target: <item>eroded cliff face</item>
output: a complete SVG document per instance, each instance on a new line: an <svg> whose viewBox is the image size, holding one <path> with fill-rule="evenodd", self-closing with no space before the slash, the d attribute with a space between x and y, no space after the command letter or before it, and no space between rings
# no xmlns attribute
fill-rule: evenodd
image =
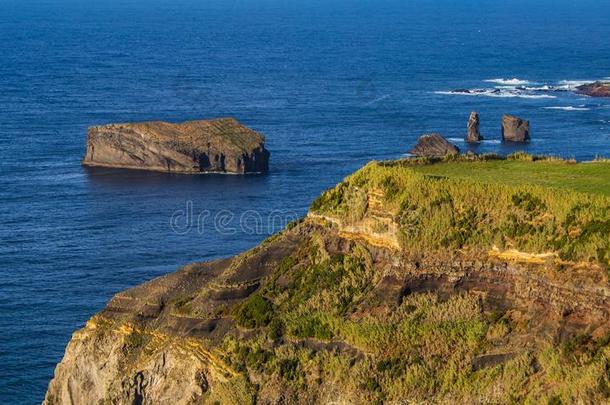
<svg viewBox="0 0 610 405"><path fill-rule="evenodd" d="M91 127L88 132L87 149L83 161L84 165L193 174L212 172L241 174L248 173L260 173L268 171L269 152L265 149L263 136L242 125L232 118L223 118L206 121L192 121L179 124L172 124L164 122L153 122L122 124L113 124Z"/></svg>
<svg viewBox="0 0 610 405"><path fill-rule="evenodd" d="M49 387L45 403L79 404L104 402L117 403L199 403L219 401L223 403L331 402L338 401L363 403L371 399L370 393L346 388L343 375L336 381L317 371L304 377L306 384L298 390L282 372L281 360L269 374L236 362L226 340L246 341L262 337L261 347L271 355L275 351L305 350L320 356L344 356L349 359L375 359L378 354L366 345L360 346L337 336L284 336L275 340L268 337L269 324L246 329L235 324L234 308L270 283L291 283L291 269L310 265L311 257L304 257L287 270L281 267L285 257L301 257L303 246L317 246L318 253L332 256L353 254L354 250L364 249L369 256L372 286L366 288L361 298L353 302L347 318L358 324L364 324L373 317L385 318L401 310L406 298L432 292L442 301L465 293L475 298L476 312L502 318L507 329L488 341L484 338L477 350L467 357L473 368L502 367L514 359L544 350L549 345L583 335L598 339L607 335L610 318L610 291L601 272L582 271L578 274L557 274L539 264L532 264L525 260L507 261L492 257L464 257L460 254L433 257L404 255L391 248L392 235L375 234L374 239L352 226L347 229L318 217L309 219L252 252L230 260L190 265L176 272L115 296L104 311L97 315L81 330L75 333ZM540 378L544 372L532 366L530 379ZM487 391L470 398L496 400Z"/></svg>
<svg viewBox="0 0 610 405"><path fill-rule="evenodd" d="M66 356L56 371L56 377L51 384L46 399L46 403L70 403L85 404L105 402L114 403L174 403L178 404L197 403L208 390L210 383L219 389L230 381L233 376L231 371L214 362L213 357L194 340L171 338L159 333L146 333L128 324L117 324L101 316L97 316L88 322L84 329L75 333L66 351ZM146 345L145 350L140 347Z"/></svg>
<svg viewBox="0 0 610 405"><path fill-rule="evenodd" d="M185 266L181 270L116 295L82 330L75 333L49 387L45 403L152 403L368 403L382 401L483 402L502 403L556 400L599 403L608 400L610 383L610 289L605 268L597 262L569 261L551 252L526 252L515 249L468 246L419 249L406 241L404 204L396 204L383 188L357 182L342 189L336 205L332 192L316 203L307 217L252 250L234 258ZM405 222L413 225L413 215Z"/></svg>

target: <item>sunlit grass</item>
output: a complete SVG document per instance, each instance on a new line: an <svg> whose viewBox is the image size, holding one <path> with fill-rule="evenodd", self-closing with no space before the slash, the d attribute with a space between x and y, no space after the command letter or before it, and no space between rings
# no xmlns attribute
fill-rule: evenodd
<svg viewBox="0 0 610 405"><path fill-rule="evenodd" d="M579 192L610 196L610 162L604 161L598 161L579 163L573 163L561 161L535 161L531 162L518 160L493 160L487 161L441 162L424 165L415 165L411 168L417 172L428 175L456 178L496 184L521 185L534 185L571 190Z"/></svg>
<svg viewBox="0 0 610 405"><path fill-rule="evenodd" d="M610 265L610 162L599 161L582 163L519 154L506 159L493 156L469 156L436 162L425 159L412 159L389 162L372 162L337 186L321 195L312 205L312 211L341 218L348 222L359 221L367 210L367 196L381 192L386 210L393 213L398 226L401 246L406 250L421 251L468 248L486 250L496 247L516 249L531 253L557 252L564 260L596 262L606 266Z"/></svg>

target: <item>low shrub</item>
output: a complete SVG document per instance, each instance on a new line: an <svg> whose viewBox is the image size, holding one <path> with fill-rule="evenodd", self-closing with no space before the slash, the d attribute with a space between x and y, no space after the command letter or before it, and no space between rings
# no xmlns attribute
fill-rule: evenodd
<svg viewBox="0 0 610 405"><path fill-rule="evenodd" d="M253 294L236 309L235 316L235 321L239 326L247 328L253 328L265 326L271 321L273 311L273 306L268 300L257 293Z"/></svg>

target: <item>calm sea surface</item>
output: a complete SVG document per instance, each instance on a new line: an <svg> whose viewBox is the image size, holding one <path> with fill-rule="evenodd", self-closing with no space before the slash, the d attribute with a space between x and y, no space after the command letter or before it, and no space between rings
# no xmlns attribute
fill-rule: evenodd
<svg viewBox="0 0 610 405"><path fill-rule="evenodd" d="M148 1L56 1L0 0L0 403L37 403L43 399L47 384L72 332L103 306L113 294L191 262L232 255L256 245L286 219L303 214L314 197L371 159L396 158L404 154L422 133L437 131L461 144L470 110L480 112L482 133L489 139L478 150L505 153L516 150L499 144L501 114L514 113L531 120L533 140L525 150L586 159L610 154L610 100L581 97L567 91L581 81L610 77L610 1L397 1ZM180 121L231 115L265 135L272 155L270 174L244 177L215 175L187 177L152 173L86 169L80 166L88 126L101 123L148 120Z"/></svg>

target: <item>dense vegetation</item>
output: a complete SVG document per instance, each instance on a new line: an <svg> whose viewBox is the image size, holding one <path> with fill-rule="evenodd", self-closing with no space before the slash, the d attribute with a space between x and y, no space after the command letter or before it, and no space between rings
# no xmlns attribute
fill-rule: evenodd
<svg viewBox="0 0 610 405"><path fill-rule="evenodd" d="M303 403L314 401L327 390L340 390L334 396L350 403L376 403L405 400L462 403L542 403L601 402L610 399L610 337L578 336L559 345L549 341L536 350L523 351L521 347L512 348L514 354L498 365L477 365L477 356L493 348L506 346L513 336L527 335L528 321L519 316L519 311L490 312L482 310L480 298L473 294L458 294L442 299L434 293L410 294L392 310L373 314L359 308L379 305L369 293L380 277L370 265L370 257L364 245L357 244L346 254L330 255L321 240L315 237L303 243L298 254L284 259L276 268L271 278L257 293L237 307L237 314L254 314L245 321L238 316L241 325L262 325L254 319L262 319L267 327L255 327L256 335L246 340L227 337L222 346L225 361L236 369L274 387L288 402L299 401Z"/></svg>

